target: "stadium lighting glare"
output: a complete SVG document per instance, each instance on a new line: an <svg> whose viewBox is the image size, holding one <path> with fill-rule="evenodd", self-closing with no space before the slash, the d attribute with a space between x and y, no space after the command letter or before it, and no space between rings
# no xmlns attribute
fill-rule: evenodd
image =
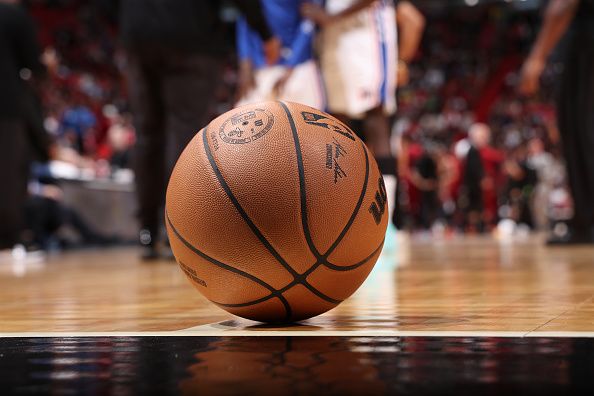
<svg viewBox="0 0 594 396"><path fill-rule="evenodd" d="M479 0L465 0L466 5L471 6L476 6L478 4Z"/></svg>

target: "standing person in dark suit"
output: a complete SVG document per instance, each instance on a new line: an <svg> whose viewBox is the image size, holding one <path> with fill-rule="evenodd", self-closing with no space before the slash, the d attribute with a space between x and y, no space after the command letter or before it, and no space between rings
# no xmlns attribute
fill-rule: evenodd
<svg viewBox="0 0 594 396"><path fill-rule="evenodd" d="M559 99L557 106L559 128L562 140L564 154L574 206L574 217L571 222L569 234L562 238L553 238L549 242L553 244L562 243L594 243L594 148L594 0L551 0L546 8L543 26L530 54L523 67L520 89L523 94L532 94L538 91L540 77L546 64L547 59L562 36L569 28L569 40L561 83Z"/></svg>
<svg viewBox="0 0 594 396"><path fill-rule="evenodd" d="M19 243L24 225L24 204L26 199L29 164L28 151L31 144L28 137L31 121L33 101L32 95L21 76L31 75L38 77L44 74L44 67L40 60L40 50L35 35L33 23L25 11L19 6L17 1L0 0L0 171L2 171L0 201L0 250L8 249Z"/></svg>
<svg viewBox="0 0 594 396"><path fill-rule="evenodd" d="M130 99L137 135L135 159L135 170L141 227L140 241L144 248L141 258L152 259L159 257L157 246L167 181L174 164L183 149L195 134L208 123L213 114L216 101L214 93L221 78L221 58L229 52L223 40L219 15L224 2L211 0L120 0L119 17L121 35L128 57L127 75ZM234 2L245 15L248 22L262 37L265 55L269 62L276 62L280 51L280 41L272 36L261 12L259 0L239 0Z"/></svg>

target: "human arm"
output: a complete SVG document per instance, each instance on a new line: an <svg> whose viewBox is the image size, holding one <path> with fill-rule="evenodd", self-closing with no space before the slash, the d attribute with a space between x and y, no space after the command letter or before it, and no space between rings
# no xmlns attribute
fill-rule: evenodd
<svg viewBox="0 0 594 396"><path fill-rule="evenodd" d="M406 62L410 62L413 58L417 51L422 37L426 22L425 18L417 8L409 1L402 1L398 3L396 10L396 16L397 26L399 30L399 58Z"/></svg>
<svg viewBox="0 0 594 396"><path fill-rule="evenodd" d="M399 60L397 80L399 86L407 84L409 79L408 64L413 58L418 49L423 33L425 26L425 18L415 6L409 1L400 1L396 8L396 21L399 32Z"/></svg>
<svg viewBox="0 0 594 396"><path fill-rule="evenodd" d="M313 37L315 29L313 22L307 19L300 21L299 30L290 46L289 56L285 60L284 64L286 68L284 75L276 82L273 89L276 96L278 96L291 76L295 67L301 63L312 58L313 50Z"/></svg>
<svg viewBox="0 0 594 396"><path fill-rule="evenodd" d="M259 34L262 39L266 63L270 65L277 63L282 49L282 44L279 38L273 35L264 16L260 0L235 0L233 2L239 9L245 17L248 25Z"/></svg>
<svg viewBox="0 0 594 396"><path fill-rule="evenodd" d="M528 57L524 64L522 69L519 89L521 93L528 95L536 93L539 88L539 79L545 67L546 62L552 51L563 35L567 30L576 12L580 0L551 0L548 5L545 11L543 25Z"/></svg>

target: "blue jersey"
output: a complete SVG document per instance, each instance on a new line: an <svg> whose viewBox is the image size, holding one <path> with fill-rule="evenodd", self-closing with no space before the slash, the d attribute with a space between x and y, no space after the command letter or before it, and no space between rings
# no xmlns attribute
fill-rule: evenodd
<svg viewBox="0 0 594 396"><path fill-rule="evenodd" d="M313 55L313 42L314 24L310 21L303 18L300 13L300 6L306 0L267 0L261 2L264 14L272 33L281 40L282 44L281 56L277 64L292 67L312 59ZM250 60L256 69L266 66L262 41L259 34L249 27L244 17L239 17L237 24L237 47L240 60Z"/></svg>

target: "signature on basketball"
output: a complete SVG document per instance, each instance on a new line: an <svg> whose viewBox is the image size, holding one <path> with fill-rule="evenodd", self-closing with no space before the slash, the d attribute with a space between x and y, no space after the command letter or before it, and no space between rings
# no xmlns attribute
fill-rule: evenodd
<svg viewBox="0 0 594 396"><path fill-rule="evenodd" d="M339 159L346 156L347 152L343 146L334 138L332 144L326 144L326 168L334 171L334 181L335 185L340 179L347 177L346 173L339 163Z"/></svg>

